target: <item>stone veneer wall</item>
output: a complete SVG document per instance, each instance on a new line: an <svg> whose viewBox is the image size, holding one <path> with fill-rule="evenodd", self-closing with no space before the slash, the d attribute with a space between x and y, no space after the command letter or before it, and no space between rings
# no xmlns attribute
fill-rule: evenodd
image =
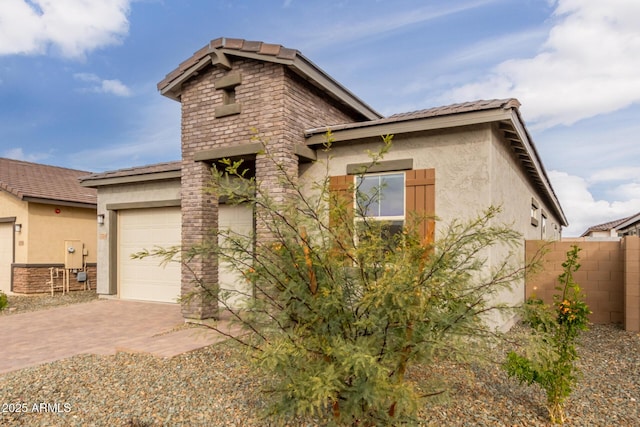
<svg viewBox="0 0 640 427"><path fill-rule="evenodd" d="M12 267L13 283L13 292L24 294L51 293L51 287L47 283L50 279L50 267L63 269L64 265L60 264L42 265L44 264L14 264ZM95 264L89 264L87 267L87 275L90 288L95 290L96 286L97 269ZM78 282L75 274L72 273L69 280L69 287L71 291L85 290L85 282ZM61 292L61 286L63 282L63 275L61 270L58 279L54 277L55 293Z"/></svg>
<svg viewBox="0 0 640 427"><path fill-rule="evenodd" d="M269 150L293 176L297 175L298 159L294 152L294 144L305 144L304 129L354 121L355 117L345 112L311 85L287 70L284 65L247 59L233 60L231 71L216 67L208 69L183 84L181 97L182 117L182 247L186 249L207 239L210 230L217 227L218 203L216 198L203 192L210 178L209 166L202 162L194 162L194 154L204 150L251 143L255 132L266 142ZM197 288L195 280L213 287L217 286L217 261L209 259L199 259L190 263L189 268L182 268L182 296L192 294ZM215 88L215 81L234 72L241 74L241 83L235 87L235 102L241 106L241 113L215 118L215 108L223 105L223 91ZM281 194L285 198L288 190L280 185L276 168L262 153L256 157L256 180L272 194ZM216 316L218 303L197 297L182 305L183 317L202 319ZM266 229L258 220L257 229L258 237L266 235Z"/></svg>

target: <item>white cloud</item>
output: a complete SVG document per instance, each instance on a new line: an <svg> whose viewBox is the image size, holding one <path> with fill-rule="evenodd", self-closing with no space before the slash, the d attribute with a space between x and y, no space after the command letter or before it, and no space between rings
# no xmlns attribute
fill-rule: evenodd
<svg viewBox="0 0 640 427"><path fill-rule="evenodd" d="M4 151L2 154L2 157L18 160L26 161L31 162L40 162L51 157L51 153L35 153L25 154L23 148L19 147L15 147Z"/></svg>
<svg viewBox="0 0 640 427"><path fill-rule="evenodd" d="M360 16L355 20L351 20L348 24L337 18L333 25L324 25L311 31L306 43L301 43L300 48L308 52L315 48L340 45L344 43L373 37L446 16L462 12L495 2L497 0L471 0L463 2L446 2L438 7L427 7L385 15L378 18L366 20Z"/></svg>
<svg viewBox="0 0 640 427"><path fill-rule="evenodd" d="M45 54L51 46L65 57L81 58L88 52L97 48L119 43L128 32L129 25L127 16L129 12L131 0L1 0L0 5L0 55L21 54Z"/></svg>
<svg viewBox="0 0 640 427"><path fill-rule="evenodd" d="M591 226L626 217L640 212L640 184L636 182L626 182L611 190L618 200L612 201L596 200L590 190L592 183L581 177L558 171L551 171L548 176L561 203L570 225L563 232L564 237L578 236Z"/></svg>
<svg viewBox="0 0 640 427"><path fill-rule="evenodd" d="M119 80L112 80L102 79L96 75L91 73L77 73L73 76L78 80L93 84L88 88L80 89L82 90L99 93L106 93L116 95L116 96L127 97L131 95L131 90Z"/></svg>
<svg viewBox="0 0 640 427"><path fill-rule="evenodd" d="M482 98L517 97L522 102L525 115L534 128L545 128L561 124L570 125L582 119L618 110L640 101L640 40L640 2L636 0L557 0L553 19L556 21L538 55L532 58L507 60L495 67L490 75L476 82L455 88L442 97L442 102L456 102Z"/></svg>

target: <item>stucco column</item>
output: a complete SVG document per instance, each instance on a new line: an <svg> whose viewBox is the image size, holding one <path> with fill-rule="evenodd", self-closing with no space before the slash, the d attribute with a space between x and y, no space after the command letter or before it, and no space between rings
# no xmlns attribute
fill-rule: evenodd
<svg viewBox="0 0 640 427"><path fill-rule="evenodd" d="M182 240L183 260L185 260L190 248L207 242L212 237L212 231L218 227L218 201L216 197L204 191L211 181L211 169L206 163L189 160L184 160L182 167ZM185 318L198 320L217 317L218 311L217 297L218 279L218 265L216 256L195 256L189 263L183 263L181 281L182 313Z"/></svg>

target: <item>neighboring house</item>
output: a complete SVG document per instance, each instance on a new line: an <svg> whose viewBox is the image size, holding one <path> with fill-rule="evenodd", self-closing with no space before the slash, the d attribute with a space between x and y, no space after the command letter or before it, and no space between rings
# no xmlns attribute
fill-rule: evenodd
<svg viewBox="0 0 640 427"><path fill-rule="evenodd" d="M30 293L49 292L51 287L46 283L51 279L50 268L64 269L65 265L76 267L70 270L69 282L71 290L84 288L84 284L77 281L76 273L86 267L90 284L96 284L96 198L96 190L79 185L79 177L89 174L88 172L15 160L0 158L0 290L6 293ZM55 281L56 286L62 286L63 275L60 271Z"/></svg>
<svg viewBox="0 0 640 427"><path fill-rule="evenodd" d="M393 146L382 162L369 172L372 180L385 176L398 192L393 220L401 224L412 209L435 214L444 222L472 218L491 205L503 206L500 221L510 224L527 239L559 239L566 219L520 114L518 100L512 99L472 102L383 117L298 52L278 45L235 39L212 40L158 83L159 92L182 103L182 162L93 175L83 180L84 185L98 188L99 204L98 213L108 218L100 228L98 293L125 297L137 280L128 282L120 265L126 257L127 233L139 233L139 227L127 228L128 216L135 210L140 223L163 229L164 217L174 239L179 228L183 249L204 240L214 225L245 229L254 227L254 216L250 207L225 205L203 190L210 180L211 165L222 158L243 158L260 184L277 192L285 192L277 180L278 171L265 158L261 145L252 140L253 128L268 141L269 151L275 152L289 171L308 183L324 176L327 161L332 185L335 189L346 188L360 166L368 161L367 150L379 148L381 135L394 134ZM208 282L225 284L226 278L213 260L193 260L182 272L180 285L174 277L174 293L183 295L194 290L193 273ZM200 319L215 316L217 308L214 304L194 299L182 305L184 317ZM508 303L524 300L524 282L512 291L500 297ZM135 299L167 300L156 296L153 286L147 286ZM336 140L329 153L322 150L325 134L330 128ZM494 249L489 256L489 262L497 262L504 249ZM256 228L257 239L267 233L258 221ZM516 255L518 260L524 260L524 244ZM151 238L145 243L149 247L161 243Z"/></svg>
<svg viewBox="0 0 640 427"><path fill-rule="evenodd" d="M590 239L617 239L617 238L629 235L640 235L640 212L638 214L589 227L580 237Z"/></svg>

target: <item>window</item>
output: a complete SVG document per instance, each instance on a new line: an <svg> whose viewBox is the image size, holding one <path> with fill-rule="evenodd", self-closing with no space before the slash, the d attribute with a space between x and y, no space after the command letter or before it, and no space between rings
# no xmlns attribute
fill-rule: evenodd
<svg viewBox="0 0 640 427"><path fill-rule="evenodd" d="M538 214L539 216L539 207L538 202L534 199L532 197L531 206L531 225L535 226L537 227L539 223Z"/></svg>
<svg viewBox="0 0 640 427"><path fill-rule="evenodd" d="M390 173L386 174L374 174L357 177L356 186L356 220L368 220L385 221L385 233L389 237L401 232L404 225L405 215L405 177L404 173Z"/></svg>

